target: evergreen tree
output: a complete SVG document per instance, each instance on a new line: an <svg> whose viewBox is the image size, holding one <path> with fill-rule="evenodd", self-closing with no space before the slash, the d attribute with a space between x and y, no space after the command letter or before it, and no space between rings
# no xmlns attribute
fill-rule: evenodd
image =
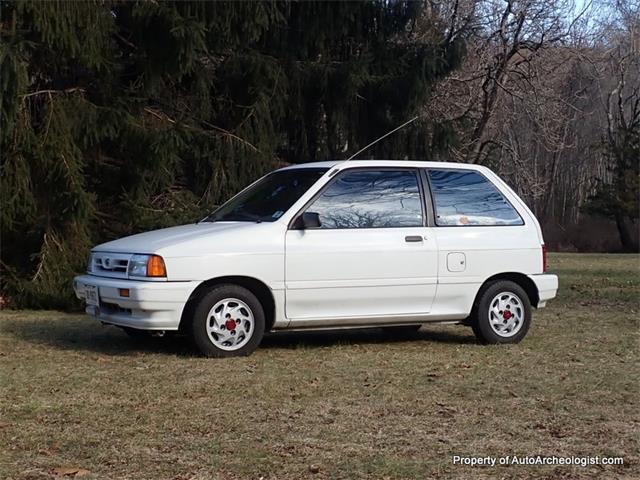
<svg viewBox="0 0 640 480"><path fill-rule="evenodd" d="M0 129L1 167L2 289L19 306L66 307L74 304L69 279L84 268L91 244L138 231L196 220L242 187L276 165L345 157L415 114L424 103L433 84L457 65L464 50L459 40L451 42L432 24L433 35L417 36L414 30L425 9L422 2L136 2L110 1L0 2ZM416 124L365 152L366 156L427 158L436 145L424 125Z"/></svg>

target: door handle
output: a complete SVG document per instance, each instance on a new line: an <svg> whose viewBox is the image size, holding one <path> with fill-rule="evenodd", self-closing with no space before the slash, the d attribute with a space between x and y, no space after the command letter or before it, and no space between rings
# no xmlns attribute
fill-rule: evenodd
<svg viewBox="0 0 640 480"><path fill-rule="evenodd" d="M415 236L405 236L405 242L422 242L423 240L422 236L417 235Z"/></svg>

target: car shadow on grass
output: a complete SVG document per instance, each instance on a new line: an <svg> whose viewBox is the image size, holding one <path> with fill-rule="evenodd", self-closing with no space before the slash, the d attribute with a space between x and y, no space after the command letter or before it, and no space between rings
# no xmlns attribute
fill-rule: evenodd
<svg viewBox="0 0 640 480"><path fill-rule="evenodd" d="M2 335L6 337L11 336L17 340L37 345L48 346L63 350L89 351L116 356L136 355L142 352L149 353L163 353L177 355L191 355L190 346L184 339L164 337L163 338L133 339L119 328L75 321L43 321L35 319L11 319L2 321L1 325Z"/></svg>
<svg viewBox="0 0 640 480"><path fill-rule="evenodd" d="M82 320L58 321L31 319L5 319L1 324L2 336L10 336L18 340L38 345L44 345L64 350L86 351L117 356L125 356L149 353L184 356L198 356L197 352L185 336L172 334L161 337L154 337L142 339L132 339L118 327L87 324ZM259 348L272 350L372 344L393 344L403 342L415 344L420 342L454 344L474 344L476 341L470 330L450 327L426 326L415 332L403 334L377 328L267 333Z"/></svg>
<svg viewBox="0 0 640 480"><path fill-rule="evenodd" d="M325 347L335 345L410 343L416 343L423 342L445 344L472 344L477 342L470 329L466 329L438 327L426 326L416 332L404 333L391 332L380 328L346 329L296 332L297 331L272 333L265 336L260 348L282 348L291 349L311 347Z"/></svg>

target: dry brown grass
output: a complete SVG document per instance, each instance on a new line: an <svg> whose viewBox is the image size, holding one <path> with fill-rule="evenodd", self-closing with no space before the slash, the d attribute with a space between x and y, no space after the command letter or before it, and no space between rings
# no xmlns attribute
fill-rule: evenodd
<svg viewBox="0 0 640 480"><path fill-rule="evenodd" d="M272 335L251 358L210 360L195 356L184 341L166 338L137 346L116 328L100 326L84 316L60 313L7 311L0 313L0 478L31 479L78 474L85 478L176 479L297 478L640 478L638 353L640 272L638 256L586 255L554 255L550 265L561 277L560 298L535 314L534 326L523 343L507 348L478 346L469 329L459 326L426 326L412 338L396 339L378 330ZM562 466L460 467L452 464L452 455L503 455L624 456L625 466Z"/></svg>

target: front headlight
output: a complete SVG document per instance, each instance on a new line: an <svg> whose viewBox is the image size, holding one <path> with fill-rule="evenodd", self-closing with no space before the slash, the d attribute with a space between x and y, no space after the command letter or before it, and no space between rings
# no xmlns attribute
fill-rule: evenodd
<svg viewBox="0 0 640 480"><path fill-rule="evenodd" d="M147 263L150 255L133 255L129 261L128 268L128 275L132 276L147 277Z"/></svg>
<svg viewBox="0 0 640 480"><path fill-rule="evenodd" d="M148 255L136 254L131 257L128 266L128 275L138 277L166 277L166 269L162 257L155 255Z"/></svg>

